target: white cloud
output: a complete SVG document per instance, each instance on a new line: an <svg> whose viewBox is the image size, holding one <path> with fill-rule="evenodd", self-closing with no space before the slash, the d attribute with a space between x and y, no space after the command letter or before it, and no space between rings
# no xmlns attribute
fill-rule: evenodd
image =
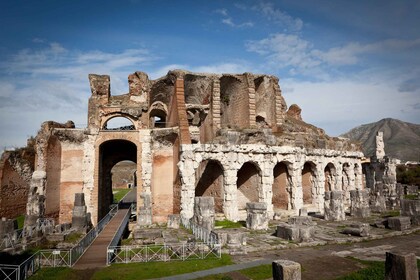
<svg viewBox="0 0 420 280"><path fill-rule="evenodd" d="M220 22L224 24L234 28L238 28L253 27L254 25L254 23L250 21L239 23L234 22L233 18L229 15L228 10L223 8L224 9L221 9L215 10L215 13L217 13L223 16L223 17Z"/></svg>
<svg viewBox="0 0 420 280"><path fill-rule="evenodd" d="M304 82L291 79L282 79L281 85L287 104L290 105L294 103L298 104L302 109L302 114L304 121L314 124L322 128L330 127L326 131L331 135L336 136L345 132L356 126L363 124L377 121L383 118L390 117L416 123L420 118L420 110L411 104L416 104L420 92L414 92L402 94L397 92L396 88L385 83L373 83L353 80L349 78L335 81L323 82Z"/></svg>
<svg viewBox="0 0 420 280"><path fill-rule="evenodd" d="M292 31L299 31L302 29L303 25L303 21L299 18L294 18L287 13L275 8L273 4L274 3L261 2L257 5L253 9L261 12L263 16L264 16L269 20L273 21L284 26L287 30Z"/></svg>

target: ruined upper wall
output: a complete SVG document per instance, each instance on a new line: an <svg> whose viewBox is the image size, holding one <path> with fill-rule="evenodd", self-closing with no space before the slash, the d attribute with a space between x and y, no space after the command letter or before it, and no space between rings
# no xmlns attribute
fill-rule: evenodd
<svg viewBox="0 0 420 280"><path fill-rule="evenodd" d="M138 71L128 76L129 91L127 94L112 96L109 92L109 76L89 75L92 94L89 104L89 128L104 129L104 125L107 121L116 116L123 116L132 121L135 129L179 126L180 130L190 134L190 139L195 143L223 142L221 130L234 130L240 132L245 129L268 129L269 134L277 138L275 144L291 144L300 146L321 148L326 147L348 147L352 145L327 136L323 130L307 123L302 120L300 107L294 104L288 108L281 92L278 78L274 76L250 73L236 74L222 74L194 73L183 70L173 70L157 80L150 80L146 73ZM183 84L183 90L178 86L180 80ZM184 122L185 112L188 123Z"/></svg>

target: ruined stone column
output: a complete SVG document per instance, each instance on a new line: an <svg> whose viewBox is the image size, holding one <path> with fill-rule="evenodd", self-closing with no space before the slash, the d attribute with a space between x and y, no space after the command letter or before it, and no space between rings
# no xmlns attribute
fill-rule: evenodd
<svg viewBox="0 0 420 280"><path fill-rule="evenodd" d="M287 260L277 260L272 262L272 264L273 280L300 280L301 278L301 265L298 263L293 261Z"/></svg>
<svg viewBox="0 0 420 280"><path fill-rule="evenodd" d="M236 184L237 178L237 170L235 169L226 169L224 173L224 188L225 193L224 196L224 206L223 204L224 213L227 219L233 221L237 221L238 219L237 193L237 188Z"/></svg>
<svg viewBox="0 0 420 280"><path fill-rule="evenodd" d="M214 229L215 218L214 197L195 197L194 202L194 211L193 222L198 225L210 231Z"/></svg>
<svg viewBox="0 0 420 280"><path fill-rule="evenodd" d="M35 171L32 176L29 193L28 194L28 198L25 222L25 227L31 227L35 225L38 218L43 217L45 213L45 193L44 195L46 184L46 171Z"/></svg>
<svg viewBox="0 0 420 280"><path fill-rule="evenodd" d="M87 208L85 204L84 195L84 193L76 193L75 196L74 205L72 215L72 228L76 231L86 233L88 229L88 217Z"/></svg>
<svg viewBox="0 0 420 280"><path fill-rule="evenodd" d="M247 215L246 224L247 228L255 230L265 230L268 228L268 224L269 218L267 211L267 204L264 202L248 202L246 205Z"/></svg>
<svg viewBox="0 0 420 280"><path fill-rule="evenodd" d="M298 214L298 210L303 207L303 198L302 179L301 168L299 167L304 166L299 162L295 162L294 167L294 169L290 171L290 175L292 178L293 185L292 186L292 195L291 199L292 209L294 209L296 213L296 215Z"/></svg>
<svg viewBox="0 0 420 280"><path fill-rule="evenodd" d="M383 132L378 131L375 139L376 147L375 153L376 157L379 161L381 159L385 156L384 145L383 136Z"/></svg>
<svg viewBox="0 0 420 280"><path fill-rule="evenodd" d="M385 273L385 280L419 280L419 275L417 266L416 255L413 253L399 253L401 254L396 253L386 252Z"/></svg>
<svg viewBox="0 0 420 280"><path fill-rule="evenodd" d="M355 189L357 190L352 190L350 191L351 203L350 210L351 216L353 216L357 218L365 218L370 216L369 198L369 194L368 190L361 190Z"/></svg>
<svg viewBox="0 0 420 280"><path fill-rule="evenodd" d="M273 163L270 162L272 161L265 160L260 163L260 165L262 169L262 185L263 199L259 201L261 202L265 202L267 206L266 209L267 214L269 218L274 216L274 212L272 200L273 194L272 190L273 188L274 176L273 171L274 167Z"/></svg>
<svg viewBox="0 0 420 280"><path fill-rule="evenodd" d="M324 216L325 220L332 221L341 221L345 220L345 214L343 200L343 195L342 191L333 191L329 192L325 192L325 204L324 202L325 211Z"/></svg>

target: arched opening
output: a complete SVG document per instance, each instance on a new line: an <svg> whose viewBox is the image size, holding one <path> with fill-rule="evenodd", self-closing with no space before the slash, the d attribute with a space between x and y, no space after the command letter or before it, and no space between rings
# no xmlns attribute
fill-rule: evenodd
<svg viewBox="0 0 420 280"><path fill-rule="evenodd" d="M113 202L112 183L112 168L118 163L124 161L130 161L137 164L137 148L135 144L126 140L111 140L101 144L99 148L99 172L98 181L99 185L98 190L98 221L108 213L109 207Z"/></svg>
<svg viewBox="0 0 420 280"><path fill-rule="evenodd" d="M166 126L166 113L164 110L160 109L152 109L149 114L150 128L165 128Z"/></svg>
<svg viewBox="0 0 420 280"><path fill-rule="evenodd" d="M128 160L124 160L124 161L119 162L113 166L111 170L112 178L112 188L113 190L118 189L125 189L133 187L137 186L136 185L136 173L137 167L136 163Z"/></svg>
<svg viewBox="0 0 420 280"><path fill-rule="evenodd" d="M195 189L195 197L207 196L214 197L215 207L215 213L223 213L223 182L224 178L223 174L223 170L220 163L214 160L207 161L203 161L198 168L196 173L197 179L196 181L198 182Z"/></svg>
<svg viewBox="0 0 420 280"><path fill-rule="evenodd" d="M315 175L316 165L312 162L306 162L304 165L302 172L302 181L303 203L306 204L312 204L313 200L313 196L315 193L315 185L316 173Z"/></svg>
<svg viewBox="0 0 420 280"><path fill-rule="evenodd" d="M287 210L290 200L290 187L291 177L289 174L287 166L285 162L277 163L273 170L274 179L272 189L273 196L272 199L273 207L276 209L280 209Z"/></svg>
<svg viewBox="0 0 420 280"><path fill-rule="evenodd" d="M348 163L344 163L343 166L342 183L342 189L345 193L346 192L349 190L350 184L349 169L350 167Z"/></svg>
<svg viewBox="0 0 420 280"><path fill-rule="evenodd" d="M325 183L325 191L331 191L335 189L335 181L336 171L335 167L332 163L328 163L324 169Z"/></svg>
<svg viewBox="0 0 420 280"><path fill-rule="evenodd" d="M118 116L119 117L114 117L106 121L103 127L104 130L135 130L135 127L132 121L126 117Z"/></svg>
<svg viewBox="0 0 420 280"><path fill-rule="evenodd" d="M258 167L254 163L250 162L245 162L237 174L237 198L238 210L246 210L246 202L259 202L259 193L261 185L261 173Z"/></svg>
<svg viewBox="0 0 420 280"><path fill-rule="evenodd" d="M47 178L45 194L45 215L50 218L54 218L58 222L59 215L60 211L60 197L61 175L61 145L59 140L55 136L51 136L49 139L47 149L47 156L46 171L48 175ZM69 205L70 207L73 205Z"/></svg>

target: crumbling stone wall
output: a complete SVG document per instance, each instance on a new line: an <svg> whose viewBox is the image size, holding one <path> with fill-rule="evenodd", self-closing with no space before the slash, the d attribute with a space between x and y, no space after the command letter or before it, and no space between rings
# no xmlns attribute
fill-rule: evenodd
<svg viewBox="0 0 420 280"><path fill-rule="evenodd" d="M26 205L30 181L33 170L34 158L31 156L25 160L25 154L31 153L31 147L30 147L16 151L4 152L0 159L0 217L13 218L26 213Z"/></svg>

